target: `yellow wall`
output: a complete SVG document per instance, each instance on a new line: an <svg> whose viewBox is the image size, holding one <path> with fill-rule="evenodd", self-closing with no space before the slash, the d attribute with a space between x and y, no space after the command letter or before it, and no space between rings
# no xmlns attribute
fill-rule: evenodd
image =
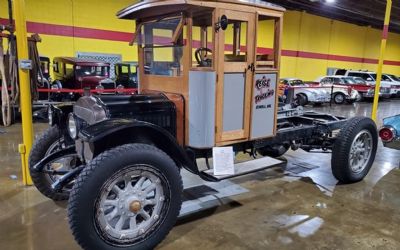
<svg viewBox="0 0 400 250"><path fill-rule="evenodd" d="M135 32L135 24L131 21L117 19L115 15L117 11L131 4L133 0L104 1L88 0L59 0L55 1L41 0L26 0L27 20L33 22L71 26L125 32ZM137 49L129 46L127 42L113 41L72 37L48 35L39 34L42 38L42 43L38 44L39 54L52 58L56 56L75 56L77 52L87 52L121 54L124 60L128 61L137 60ZM0 0L0 18L8 18L7 9L7 0Z"/></svg>
<svg viewBox="0 0 400 250"><path fill-rule="evenodd" d="M359 26L312 15L302 12L288 10L285 14L284 22L282 68L281 77L297 77L307 80L312 80L326 73L327 67L376 70L376 65L368 63L339 61L323 59L311 59L306 56L301 57L285 56L285 51L293 51L310 52L325 55L335 55L359 58L378 59L381 31L372 28ZM59 0L55 1L41 0L26 0L27 8L27 20L33 22L71 26L104 30L126 32L135 32L133 21L119 20L115 17L115 13L135 1L132 0L105 1L87 0ZM49 35L41 35L43 41L39 46L40 54L52 58L56 56L75 56L77 52L88 52L118 54L122 55L123 60L137 60L137 48L128 46L127 42ZM389 37L386 55L386 60L400 61L400 35L391 33ZM266 23L259 26L265 31L259 33L258 42L262 47L272 47L272 41L265 30L272 30L272 25ZM400 66L384 65L384 72L400 75ZM7 0L0 0L0 18L7 18Z"/></svg>
<svg viewBox="0 0 400 250"><path fill-rule="evenodd" d="M301 51L306 52L362 58L373 59L378 59L380 47L381 35L381 31L368 27L364 27L312 15L304 12L292 11L287 11L284 17L283 46L283 50ZM327 67L376 70L377 65L368 63L340 61L321 59L316 59L282 56L281 77L298 77L307 80L313 80L318 77L326 74ZM385 58L385 60L400 61L400 35L396 34L390 33ZM400 66L384 65L384 72L400 75Z"/></svg>

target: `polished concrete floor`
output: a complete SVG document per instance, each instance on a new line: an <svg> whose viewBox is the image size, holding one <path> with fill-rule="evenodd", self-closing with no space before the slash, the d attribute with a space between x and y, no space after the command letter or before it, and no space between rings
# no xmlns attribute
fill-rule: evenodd
<svg viewBox="0 0 400 250"><path fill-rule="evenodd" d="M218 206L192 214L181 219L158 249L332 249L400 249L400 172L398 168L400 156L400 151L383 148L380 142L376 160L371 171L364 181L350 185L339 185L332 175L330 169L330 154L306 153L302 151L290 152L285 155L288 165L282 169L272 169L231 180L235 185L239 185L249 191L238 195L223 198ZM0 249L41 249L79 249L71 236L66 219L66 203L55 203L44 197L33 187L22 187L21 182L20 159L16 149L21 140L21 128L18 124L8 128L0 128ZM328 112L345 116L370 115L371 103L360 103L352 105L315 107L314 110ZM400 109L400 99L380 103L378 116L380 120L384 117L398 113ZM46 124L35 124L35 131L42 131ZM290 170L292 166L304 166L299 170Z"/></svg>

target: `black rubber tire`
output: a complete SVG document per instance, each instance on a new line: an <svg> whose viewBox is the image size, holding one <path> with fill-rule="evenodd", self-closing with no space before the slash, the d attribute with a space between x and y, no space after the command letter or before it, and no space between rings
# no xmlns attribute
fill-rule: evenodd
<svg viewBox="0 0 400 250"><path fill-rule="evenodd" d="M346 99L345 95L342 93L336 93L335 95L334 93L333 99L335 104L341 104L345 103ZM340 101L336 100L337 95L338 96L342 96L342 101Z"/></svg>
<svg viewBox="0 0 400 250"><path fill-rule="evenodd" d="M297 94L296 97L298 101L297 101L300 106L304 106L308 104L308 99L306 95L301 93L299 94Z"/></svg>
<svg viewBox="0 0 400 250"><path fill-rule="evenodd" d="M257 149L257 151L260 155L265 156L274 157L279 157L283 155L289 150L289 146L287 145L279 145L275 146L267 146Z"/></svg>
<svg viewBox="0 0 400 250"><path fill-rule="evenodd" d="M58 126L52 126L46 130L36 139L32 147L29 158L29 167L30 169L41 160L45 157L48 150L53 144L59 140L60 133ZM30 173L33 183L40 192L47 197L55 201L66 200L68 199L69 195L67 192L54 192L51 188L52 183L50 179L43 173L38 173L30 170Z"/></svg>
<svg viewBox="0 0 400 250"><path fill-rule="evenodd" d="M71 193L68 206L68 215L70 228L75 239L83 249L108 249L112 250L121 249L128 249L132 250L141 249L152 249L162 241L167 235L175 224L181 208L183 187L182 180L179 170L174 161L165 153L159 149L153 146L145 144L127 144L104 152L99 155L88 164L77 179ZM104 183L117 172L133 164L145 164L153 167L163 174L169 185L169 204L163 220L145 239L132 245L112 245L102 238L99 234L95 224L95 204Z"/></svg>
<svg viewBox="0 0 400 250"><path fill-rule="evenodd" d="M369 118L365 117L356 117L349 119L340 131L333 146L331 162L332 172L336 179L343 183L352 183L357 182L363 180L368 173L375 159L377 149L378 141L378 135L376 126L373 120ZM365 129L369 131L372 136L372 142L373 146L370 158L367 165L364 170L358 173L355 173L352 171L348 161L350 153L351 146L355 137L360 131Z"/></svg>

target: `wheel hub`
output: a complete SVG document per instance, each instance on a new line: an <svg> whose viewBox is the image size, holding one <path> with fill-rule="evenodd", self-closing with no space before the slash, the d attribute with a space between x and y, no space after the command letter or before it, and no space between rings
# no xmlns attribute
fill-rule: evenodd
<svg viewBox="0 0 400 250"><path fill-rule="evenodd" d="M160 176L150 168L142 165L136 165L118 173L105 184L100 195L96 219L98 228L105 237L113 241L122 243L133 242L152 230L160 221L159 219L165 205L164 188Z"/></svg>
<svg viewBox="0 0 400 250"><path fill-rule="evenodd" d="M137 214L142 208L142 206L141 202L140 202L136 200L132 202L129 205L129 210L133 213Z"/></svg>
<svg viewBox="0 0 400 250"><path fill-rule="evenodd" d="M372 153L372 136L370 132L366 130L361 130L356 136L352 144L351 149L349 160L350 165L353 172L358 173L364 170L367 165Z"/></svg>

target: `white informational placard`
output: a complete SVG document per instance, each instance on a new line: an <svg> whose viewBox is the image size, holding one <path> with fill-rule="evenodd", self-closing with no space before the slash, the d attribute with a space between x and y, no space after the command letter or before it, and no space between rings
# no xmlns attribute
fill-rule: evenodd
<svg viewBox="0 0 400 250"><path fill-rule="evenodd" d="M213 150L213 163L214 175L232 175L235 173L234 166L234 157L233 148L231 147L214 147Z"/></svg>

